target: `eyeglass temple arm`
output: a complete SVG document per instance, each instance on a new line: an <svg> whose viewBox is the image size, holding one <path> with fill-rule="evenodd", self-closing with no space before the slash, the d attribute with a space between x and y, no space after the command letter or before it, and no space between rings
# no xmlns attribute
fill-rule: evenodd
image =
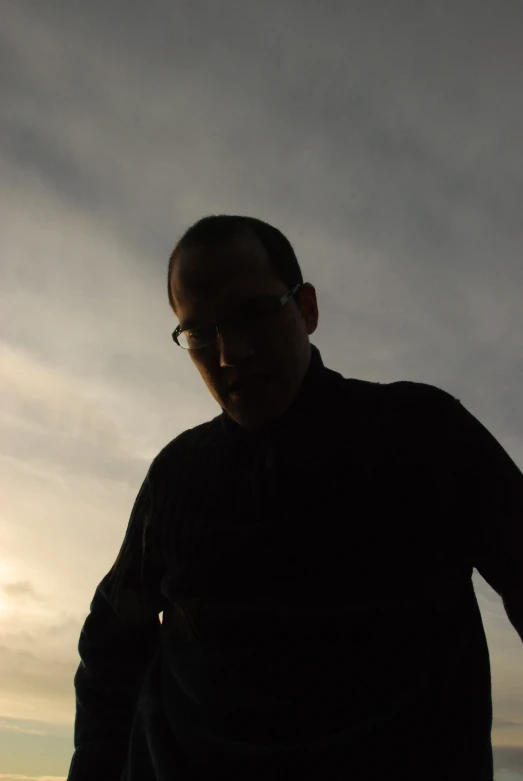
<svg viewBox="0 0 523 781"><path fill-rule="evenodd" d="M280 298L280 302L282 306L293 296L302 285L301 283L288 291ZM228 318L219 322L210 321L206 324L212 325L218 328L222 325L226 324L231 321L235 317L231 318ZM183 329L178 325L173 334L173 339L181 333Z"/></svg>

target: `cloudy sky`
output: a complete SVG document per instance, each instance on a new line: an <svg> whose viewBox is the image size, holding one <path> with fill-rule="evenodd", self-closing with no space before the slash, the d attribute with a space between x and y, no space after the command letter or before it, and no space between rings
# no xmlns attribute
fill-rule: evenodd
<svg viewBox="0 0 523 781"><path fill-rule="evenodd" d="M306 279L316 286L321 321L312 338L328 367L352 377L385 383L406 379L434 384L454 394L494 434L521 469L523 465L522 359L523 204L522 5L515 0L408 0L238 1L184 0L3 0L0 51L1 121L0 448L0 780L66 777L73 749L74 691L78 636L95 589L118 554L136 494L155 454L180 432L217 415L220 411L188 358L170 339L177 321L167 303L167 259L178 237L192 222L209 213L244 213L275 223L293 242ZM523 780L523 649L498 597L475 570L474 581L491 654L496 780Z"/></svg>

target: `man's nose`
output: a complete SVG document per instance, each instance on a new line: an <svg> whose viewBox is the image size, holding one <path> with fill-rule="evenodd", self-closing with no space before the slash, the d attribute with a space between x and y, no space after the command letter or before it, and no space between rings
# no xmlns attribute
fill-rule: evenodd
<svg viewBox="0 0 523 781"><path fill-rule="evenodd" d="M235 366L240 365L255 353L248 334L240 328L235 328L229 325L220 327L218 331L218 338L217 342L220 355L220 366Z"/></svg>

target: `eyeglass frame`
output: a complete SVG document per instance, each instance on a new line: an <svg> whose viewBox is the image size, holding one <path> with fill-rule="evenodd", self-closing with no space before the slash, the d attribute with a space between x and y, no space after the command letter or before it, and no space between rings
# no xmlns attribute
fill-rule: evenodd
<svg viewBox="0 0 523 781"><path fill-rule="evenodd" d="M216 330L216 340L219 336L219 328L224 325L228 325L236 321L241 321L244 313L231 316L218 322L214 321L208 321L198 326L189 326L183 330L179 324L172 334L172 338L176 345L185 350L198 350L205 349L213 344L213 341L209 344L194 348L185 348L180 345L178 341L178 337L184 330L188 330L192 328L204 326L214 326ZM273 298L279 302L279 309L275 310L275 314L279 313L285 305L297 292L305 283L300 283L295 286L279 297L275 296Z"/></svg>

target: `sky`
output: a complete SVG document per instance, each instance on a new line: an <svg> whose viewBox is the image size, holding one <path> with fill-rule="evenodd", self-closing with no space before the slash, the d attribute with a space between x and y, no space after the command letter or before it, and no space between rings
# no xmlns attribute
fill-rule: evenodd
<svg viewBox="0 0 523 781"><path fill-rule="evenodd" d="M3 0L0 33L0 277L0 746L0 781L57 781L66 777L73 751L74 691L78 638L96 587L116 559L138 490L156 453L180 433L221 412L190 360L170 338L178 322L168 304L166 281L168 257L180 235L200 217L220 213L253 215L279 227L294 245L304 276L316 289L320 324L312 337L326 366L348 377L387 383L405 379L433 384L460 398L523 469L522 353L523 107L521 98L523 6L514 0L439 0L278 1L139 0ZM523 648L498 596L475 570L473 580L489 645L494 713L492 737L497 781L523 781Z"/></svg>

